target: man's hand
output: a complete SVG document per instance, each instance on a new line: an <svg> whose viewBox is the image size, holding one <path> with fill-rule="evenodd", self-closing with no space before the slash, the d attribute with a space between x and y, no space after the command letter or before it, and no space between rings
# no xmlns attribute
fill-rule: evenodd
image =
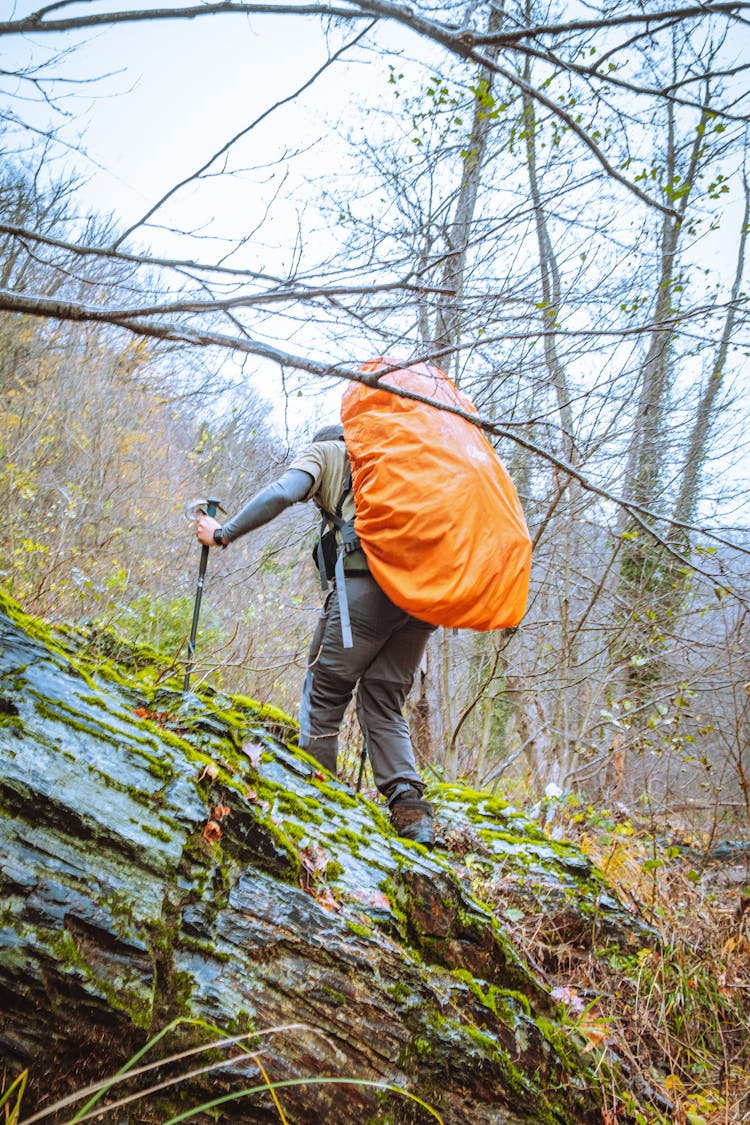
<svg viewBox="0 0 750 1125"><path fill-rule="evenodd" d="M199 542L204 546L210 547L217 546L214 536L214 531L222 525L217 520L205 513L200 513L196 522L196 535Z"/></svg>

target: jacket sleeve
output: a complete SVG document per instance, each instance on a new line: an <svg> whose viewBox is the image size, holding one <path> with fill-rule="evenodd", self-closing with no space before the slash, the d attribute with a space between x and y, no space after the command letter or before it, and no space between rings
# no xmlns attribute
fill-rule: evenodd
<svg viewBox="0 0 750 1125"><path fill-rule="evenodd" d="M296 469L289 469L275 482L259 492L235 515L227 522L222 525L221 534L224 542L228 543L249 532L269 522L294 503L306 499L314 483L314 478L307 472Z"/></svg>

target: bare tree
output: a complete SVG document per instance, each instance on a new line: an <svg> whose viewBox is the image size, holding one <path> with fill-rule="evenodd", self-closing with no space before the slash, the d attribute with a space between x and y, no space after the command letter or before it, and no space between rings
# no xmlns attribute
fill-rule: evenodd
<svg viewBox="0 0 750 1125"><path fill-rule="evenodd" d="M628 752L683 747L673 730L690 728L684 682L705 681L730 626L711 614L710 644L699 667L690 645L714 587L740 607L747 595L737 563L748 543L706 507L710 459L737 386L733 349L746 337L745 212L732 282L701 284L693 274L700 223L714 224L726 190L737 192L747 114L746 59L737 48L746 26L748 3L673 4L651 12L619 2L583 19L541 17L531 4L409 5L372 0L334 5L220 3L133 11L100 4L98 12L62 3L0 22L0 36L31 36L32 60L17 80L53 103L60 89L32 46L65 34L71 50L90 29L138 24L154 33L177 20L288 21L317 18L328 33L328 51L289 77L287 91L228 137L222 136L129 224L57 223L54 209L17 208L6 193L0 223L7 378L37 378L46 343L79 349L78 365L101 377L100 419L87 413L83 394L69 394L87 424L77 432L74 412L55 419L92 444L80 462L106 486L123 464L112 436L124 424L126 396L140 393L143 368L178 347L195 357L181 380L171 370L170 394L194 395L203 435L198 466L241 490L244 474L231 468L251 453L242 425L225 420L206 395L223 356L245 357L250 380L269 362L308 390L344 379L372 380L355 362L376 352L434 359L457 378L481 408L475 420L500 447L519 485L535 539L534 585L527 622L515 637L446 637L419 695L425 756L449 772L499 779L523 763L537 781L621 790ZM178 230L173 207L185 192L235 175L245 143L333 74L345 78L347 63L382 59L383 32L397 26L416 58L389 55L394 101L383 115L371 104L360 155L377 156L362 176L354 165L332 169L312 206L321 217L315 239L299 231L275 254L270 233L287 182L270 192L258 228L218 242L215 228ZM223 614L248 576L261 583L271 606L288 605L273 539L225 574ZM265 667L264 690L277 690L276 669L295 665L297 640L262 648L241 634L216 661ZM150 403L169 448L176 448L150 382ZM254 631L273 630L272 614L256 601ZM12 355L32 339L33 361L19 368ZM707 355L698 394L687 380ZM160 242L160 225L169 226L169 253ZM23 108L19 101L7 128L17 128ZM184 462L187 478L196 464L194 448ZM48 424L31 411L30 426Z"/></svg>

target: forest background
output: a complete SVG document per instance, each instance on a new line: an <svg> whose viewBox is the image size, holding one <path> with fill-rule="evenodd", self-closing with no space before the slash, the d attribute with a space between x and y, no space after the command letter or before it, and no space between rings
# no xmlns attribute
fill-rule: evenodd
<svg viewBox="0 0 750 1125"><path fill-rule="evenodd" d="M334 418L344 382L375 354L436 361L476 403L481 423L517 483L535 546L528 614L518 631L435 635L410 703L420 765L427 775L496 788L535 801L552 792L579 806L699 832L705 841L745 835L750 823L749 444L747 245L749 4L419 3L137 5L121 12L109 2L63 2L35 11L20 2L0 25L4 51L0 259L0 480L5 538L0 579L27 609L59 619L105 623L185 660L199 553L183 507L193 497L214 493L232 512L280 470L317 424ZM280 706L293 715L320 594L310 555L318 520L302 507L210 559L194 674ZM351 722L344 739L356 756L359 735Z"/></svg>

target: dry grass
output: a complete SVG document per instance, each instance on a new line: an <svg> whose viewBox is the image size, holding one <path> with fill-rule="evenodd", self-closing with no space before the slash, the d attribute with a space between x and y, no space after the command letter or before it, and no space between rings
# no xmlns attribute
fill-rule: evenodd
<svg viewBox="0 0 750 1125"><path fill-rule="evenodd" d="M737 1125L750 1123L750 910L748 852L711 852L671 831L662 843L629 822L619 823L562 812L549 828L555 835L577 843L601 871L624 903L654 929L654 942L630 955L613 948L581 948L579 944L551 943L533 915L511 923L512 937L544 972L590 1051L608 1047L626 1062L638 1087L656 1094L654 1117L643 1117L643 1125L666 1121L680 1125ZM610 1120L618 1120L616 1107Z"/></svg>

